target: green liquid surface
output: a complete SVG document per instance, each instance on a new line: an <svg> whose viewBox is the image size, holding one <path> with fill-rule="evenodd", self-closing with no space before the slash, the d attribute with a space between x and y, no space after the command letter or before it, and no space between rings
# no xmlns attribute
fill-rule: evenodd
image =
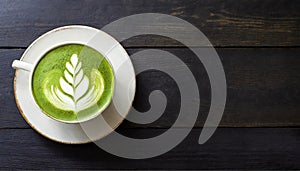
<svg viewBox="0 0 300 171"><path fill-rule="evenodd" d="M44 55L35 68L32 79L32 89L35 100L38 105L44 113L51 117L62 121L73 122L86 120L96 115L107 107L113 95L114 83L114 76L113 71L109 63L104 56L97 51L89 47L78 44L68 44L53 49Z"/></svg>

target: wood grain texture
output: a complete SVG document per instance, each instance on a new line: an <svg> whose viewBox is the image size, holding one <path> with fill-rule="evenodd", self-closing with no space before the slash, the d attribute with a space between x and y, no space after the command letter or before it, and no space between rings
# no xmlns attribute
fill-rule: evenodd
<svg viewBox="0 0 300 171"><path fill-rule="evenodd" d="M296 48L218 48L217 51L222 61L227 78L228 94L225 111L220 126L225 127L265 127L288 126L300 126L300 119L299 115L300 111L300 74L300 49ZM180 107L180 93L177 84L168 74L155 70L150 70L137 75L137 91L134 106L139 111L144 112L150 109L150 105L148 99L150 92L157 89L163 91L169 100L164 115L156 121L150 124L144 125L140 125L127 122L123 123L121 127L130 128L136 127L151 128L168 128L173 124L177 117ZM13 79L14 71L11 67L12 60L20 58L24 50L0 50L0 80L0 128L29 128L22 118L15 104L13 93ZM190 50L182 48L163 48L160 50L165 50L170 52L177 56L189 67L198 83L201 100L201 104L198 119L196 123L196 127L202 127L207 115L210 104L210 84L206 73L201 63L197 58ZM131 54L144 49L126 49ZM151 65L150 61L145 61L145 65ZM177 66L172 66L175 70ZM135 61L133 62L136 67Z"/></svg>
<svg viewBox="0 0 300 171"><path fill-rule="evenodd" d="M54 28L65 25L79 24L92 26L97 28L101 28L107 24L120 18L134 14L145 13L160 13L167 14L178 17L187 21L199 28L211 41L214 46L300 46L300 14L299 12L300 1L294 0L266 0L262 1L252 0L240 0L238 3L234 0L174 0L156 0L152 1L144 0L135 1L127 0L64 0L55 0L51 1L43 0L0 0L0 47L26 47L40 35ZM183 46L177 42L169 40L158 36L138 36L140 37L130 39L123 45L127 47L164 46ZM168 25L168 31L172 31L172 25Z"/></svg>
<svg viewBox="0 0 300 171"><path fill-rule="evenodd" d="M173 170L204 169L247 170L252 169L257 170L300 169L300 89L300 0L239 0L177 0L50 0L0 0L0 148L0 170L23 169L67 169L130 170L141 169L145 170L158 169ZM201 105L198 118L195 127L187 138L179 145L169 152L161 156L150 159L140 160L132 160L116 157L102 150L92 143L84 145L65 145L48 140L32 130L20 115L15 103L13 93L13 81L14 71L11 67L12 60L20 58L26 47L39 36L50 30L61 26L78 24L101 28L107 24L120 18L139 13L160 13L172 15L188 21L202 31L216 48L223 64L227 80L228 92L226 107L220 126L210 140L202 146L197 143L201 129L206 118L210 104L210 86L207 74L201 63L193 53L187 49L179 42L165 37L150 35L145 35L131 38L122 42L129 54L151 48L156 48L168 51L174 54L186 64L192 72L197 82L201 98ZM168 102L164 115L152 124L140 125L126 121L116 130L121 134L136 138L148 138L156 136L166 131L176 120L180 107L180 93L175 81L168 74L155 70L150 70L137 75L137 90L134 106L139 111L146 111L150 109L148 98L151 91L160 90L167 96ZM164 29L171 33L174 25L167 24L170 29ZM148 60L144 64L151 65ZM140 65L133 61L134 66ZM188 36L193 33L185 32ZM172 66L176 70L178 66Z"/></svg>
<svg viewBox="0 0 300 171"><path fill-rule="evenodd" d="M0 163L1 169L79 169L79 170L86 169L125 169L129 170L138 169L167 169L174 170L180 169L184 170L191 169L240 169L238 170L251 169L259 170L268 169L298 169L300 166L300 149L299 145L300 141L300 128L219 128L210 140L202 146L196 143L201 129L194 129L188 137L178 146L169 152L161 156L150 159L136 160L123 159L109 154L96 146L95 144L77 145L66 145L53 142L39 135L31 129L5 129L0 130ZM142 133L152 135L159 131L156 129L130 129L128 130L123 130L123 132L132 136L139 137Z"/></svg>

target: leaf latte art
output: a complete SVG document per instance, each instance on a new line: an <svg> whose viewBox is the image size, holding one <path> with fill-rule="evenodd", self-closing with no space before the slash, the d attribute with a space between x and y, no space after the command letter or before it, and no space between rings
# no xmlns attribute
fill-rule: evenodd
<svg viewBox="0 0 300 171"><path fill-rule="evenodd" d="M59 109L64 110L72 111L76 113L83 110L88 108L96 103L103 93L104 89L104 82L103 78L101 74L98 70L92 68L91 74L91 78L97 77L99 81L95 83L95 81L90 79L86 76L82 67L82 62L79 61L77 54L73 54L70 59L70 61L65 64L66 69L64 70L64 74L59 80L59 86L50 85L51 89L45 89L45 93L47 98L48 98L49 102ZM95 87L95 84L100 85Z"/></svg>

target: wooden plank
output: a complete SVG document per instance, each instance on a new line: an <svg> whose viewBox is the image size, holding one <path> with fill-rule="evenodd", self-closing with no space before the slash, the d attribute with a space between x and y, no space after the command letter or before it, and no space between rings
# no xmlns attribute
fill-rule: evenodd
<svg viewBox="0 0 300 171"><path fill-rule="evenodd" d="M194 129L188 137L178 146L164 155L150 159L134 160L125 159L114 156L106 152L99 148L94 144L78 145L66 145L57 143L49 140L39 135L31 129L0 129L0 168L4 170L11 169L80 169L95 169L99 170L104 169L126 169L130 170L137 169L168 169L172 170L203 169L236 169L240 170L249 169L261 170L268 169L300 169L300 150L299 146L300 140L300 128L219 128L210 140L202 146L196 143L201 129ZM150 136L155 135L160 131L157 129L130 129L121 131L136 137L145 134Z"/></svg>
<svg viewBox="0 0 300 171"><path fill-rule="evenodd" d="M54 28L65 25L77 24L93 26L97 28L101 28L107 24L120 18L131 15L141 13L160 13L167 14L181 18L189 22L198 28L207 36L214 46L300 46L300 12L299 14L300 1L294 0L267 0L263 1L249 0L241 0L237 2L234 0L175 0L171 1L165 0L156 0L152 1L144 0L137 1L123 0L104 0L100 1L96 0L85 1L77 0L70 1L66 0L55 0L51 1L41 0L25 0L21 1L13 0L0 0L0 47L26 47L35 39L42 34ZM158 36L138 36L140 37L130 39L123 44L127 47L164 46L183 46L177 42ZM172 25L168 25L168 31L172 31ZM189 35L193 33L186 33Z"/></svg>
<svg viewBox="0 0 300 171"><path fill-rule="evenodd" d="M300 119L299 115L300 111L300 93L299 89L300 85L300 60L299 56L300 52L300 48L263 48L259 49L255 48L218 48L217 51L223 63L228 85L228 94L226 108L220 126L225 127L255 127L296 126L300 126ZM151 127L166 128L171 126L176 119L180 108L180 96L178 88L173 79L164 73L152 70L144 72L137 76L137 92L134 104L135 108L140 111L147 111L150 107L148 100L149 93L156 89L162 90L169 99L165 113L161 118L151 124L145 125L138 125L127 122L121 125L126 128L139 127ZM13 93L13 79L14 71L10 66L12 61L19 58L24 50L0 50L0 54L1 58L0 63L0 128L29 128L22 118L15 104ZM194 54L187 49L169 48L171 49L164 49L178 56L190 69L194 75L198 84L201 97L201 105L198 119L196 123L196 127L202 127L207 115L210 104L210 84L206 73L200 62ZM144 49L126 49L131 54ZM145 61L145 65L149 65L149 61ZM170 63L165 65L172 65Z"/></svg>
<svg viewBox="0 0 300 171"><path fill-rule="evenodd" d="M21 56L24 50L18 49L7 49L5 50L1 49L0 52L1 59L0 62L0 106L0 122L4 126L0 126L1 128L6 127L28 127L28 126L20 115L18 110L14 99L13 84L14 71L11 67L12 61L16 59L20 59Z"/></svg>

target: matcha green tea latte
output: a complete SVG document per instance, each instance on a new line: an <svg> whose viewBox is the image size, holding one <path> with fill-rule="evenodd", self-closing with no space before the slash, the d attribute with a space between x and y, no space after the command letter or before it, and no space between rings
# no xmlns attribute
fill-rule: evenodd
<svg viewBox="0 0 300 171"><path fill-rule="evenodd" d="M113 96L114 84L114 75L110 64L102 54L95 50L89 47L77 44L68 44L53 49L44 55L35 68L32 79L32 89L35 100L44 113L53 118L61 121L73 123L74 122L87 120L94 117L105 109L109 104Z"/></svg>

